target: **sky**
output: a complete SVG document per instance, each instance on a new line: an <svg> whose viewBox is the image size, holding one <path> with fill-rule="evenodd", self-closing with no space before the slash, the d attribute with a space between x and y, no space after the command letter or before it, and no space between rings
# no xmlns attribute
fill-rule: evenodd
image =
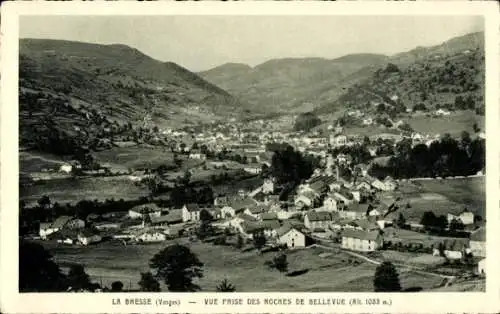
<svg viewBox="0 0 500 314"><path fill-rule="evenodd" d="M253 66L274 58L319 57L331 59L352 53L377 53L389 55L410 50L418 46L429 46L439 44L453 37L484 30L483 17L467 16L181 16L25 16L20 18L20 38L31 38L63 39L102 44L124 44L135 48L155 59L174 62L192 71L203 71L230 62L247 64Z"/></svg>

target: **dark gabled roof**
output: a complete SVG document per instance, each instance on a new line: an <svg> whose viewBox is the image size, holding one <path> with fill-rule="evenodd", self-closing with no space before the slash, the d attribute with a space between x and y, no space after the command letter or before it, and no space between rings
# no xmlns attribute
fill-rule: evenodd
<svg viewBox="0 0 500 314"><path fill-rule="evenodd" d="M249 208L254 207L257 205L257 202L254 200L250 198L245 198L241 199L238 199L233 201L230 205L233 209L237 210Z"/></svg>
<svg viewBox="0 0 500 314"><path fill-rule="evenodd" d="M140 213L146 213L154 211L158 211L161 210L159 206L154 203L147 203L149 204L144 204L136 206L135 206L130 210Z"/></svg>
<svg viewBox="0 0 500 314"><path fill-rule="evenodd" d="M239 218L243 219L245 221L255 221L258 220L254 217L250 215L244 213L240 213L236 216Z"/></svg>
<svg viewBox="0 0 500 314"><path fill-rule="evenodd" d="M59 216L52 224L52 228L61 228L65 226L69 221L73 219L72 217L68 216Z"/></svg>
<svg viewBox="0 0 500 314"><path fill-rule="evenodd" d="M200 206L199 208L198 204L192 203L185 205L187 210L190 212L193 212L200 211Z"/></svg>
<svg viewBox="0 0 500 314"><path fill-rule="evenodd" d="M358 212L363 213L368 213L368 210L374 207L370 204L355 204L357 203L349 205L346 211Z"/></svg>
<svg viewBox="0 0 500 314"><path fill-rule="evenodd" d="M247 209L253 214L261 214L266 212L266 208L263 206L254 206L256 207L251 207Z"/></svg>
<svg viewBox="0 0 500 314"><path fill-rule="evenodd" d="M265 212L267 213L263 213L261 218L263 219L261 220L274 220L278 218L278 217L277 213L273 212Z"/></svg>
<svg viewBox="0 0 500 314"><path fill-rule="evenodd" d="M486 231L485 227L481 227L471 233L470 238L471 241L484 242L486 241Z"/></svg>
<svg viewBox="0 0 500 314"><path fill-rule="evenodd" d="M83 237L90 237L96 235L98 235L99 234L95 231L91 229L83 229L85 230L81 230L78 234L78 236Z"/></svg>
<svg viewBox="0 0 500 314"><path fill-rule="evenodd" d="M314 211L311 211L306 214L306 215L310 222L311 221L330 221L332 220L332 216L330 212L322 211L318 212Z"/></svg>
<svg viewBox="0 0 500 314"><path fill-rule="evenodd" d="M379 236L379 232L377 231L367 231L355 230L347 229L342 232L343 237L359 239L366 240L376 240Z"/></svg>
<svg viewBox="0 0 500 314"><path fill-rule="evenodd" d="M446 240L443 242L444 246L444 250L451 251L462 251L466 246L466 245L465 241L456 239L457 240Z"/></svg>

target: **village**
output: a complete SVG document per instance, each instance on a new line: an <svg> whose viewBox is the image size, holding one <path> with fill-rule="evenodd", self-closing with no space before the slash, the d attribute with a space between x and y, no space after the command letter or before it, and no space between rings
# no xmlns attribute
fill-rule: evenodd
<svg viewBox="0 0 500 314"><path fill-rule="evenodd" d="M195 144L188 145L179 140L172 150L204 165L208 163L224 168L224 160L217 159L217 153L223 150L239 156L237 160L248 174L260 176L263 170L271 166L272 154L263 143L291 143L299 152L305 152L320 159L320 166L314 170L312 176L300 184L286 200L282 200L276 186L276 179L271 176L264 178L262 185L250 190L239 189L237 193L215 195L213 204L188 203L178 207L162 207L152 202L138 205L128 210L88 215L85 220L62 215L52 222L40 223L39 238L45 241L55 241L61 245L81 245L86 246L105 241L116 241L124 245L140 245L188 237L190 241L200 240L199 228L210 224L210 231L200 239L204 242L228 242L228 237L241 244L255 243L259 237L262 246L287 250L298 250L316 246L339 249L370 259L378 252L397 252L410 255L416 252L428 256L412 266L428 269L433 267L445 274L485 276L485 221L464 207L434 214L431 201L427 212L406 219L405 215L411 208L411 203L400 190L412 184L411 179L375 178L369 174L370 165L354 163L352 155L331 151L368 142L371 162L385 156L377 156L378 145L395 145L404 140L411 141L412 145L424 144L430 146L440 136L415 133L382 133L367 140L363 137L345 135L341 126L335 125L328 128L328 134L322 136L318 133L304 134L293 132L266 131L254 132L242 131L235 127L219 126L216 131L193 134ZM158 133L174 139L186 138L186 131L159 130ZM139 182L153 175L144 171L142 175L129 175L129 180ZM73 172L74 164L63 164L56 174ZM381 259L408 265L406 260L393 259L386 253ZM353 169L356 174L347 178L340 173L343 168ZM438 181L454 178L423 178ZM261 130L264 122L256 121ZM484 174L480 172L475 175L480 177ZM436 223L442 217L444 222Z"/></svg>

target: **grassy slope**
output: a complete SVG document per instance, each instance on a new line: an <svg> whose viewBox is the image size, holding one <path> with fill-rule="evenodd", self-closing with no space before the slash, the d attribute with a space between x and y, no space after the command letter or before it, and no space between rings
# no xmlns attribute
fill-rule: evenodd
<svg viewBox="0 0 500 314"><path fill-rule="evenodd" d="M410 202L411 208L404 208L402 211L406 219L414 218L418 222L425 211L431 210L437 215L445 215L448 213L459 213L466 207L475 214L486 217L485 177L469 178L449 180L422 180L417 182L417 185L408 183L402 183L402 199Z"/></svg>
<svg viewBox="0 0 500 314"><path fill-rule="evenodd" d="M363 54L356 54L332 60L317 58L287 58L270 60L253 68L231 65L225 65L200 73L202 77L249 102L257 109L265 111L275 111L288 112L292 110L298 112L311 110L322 102L334 100L342 91L342 81L353 81L356 77L355 73L367 66L381 64L387 57L381 55Z"/></svg>
<svg viewBox="0 0 500 314"><path fill-rule="evenodd" d="M20 105L21 134L27 136L24 128L34 124L39 124L44 117L51 116L60 129L70 132L76 125L88 130L93 126L88 124L85 113L95 109L110 121L127 122L142 124L144 118L148 113L154 121L161 126L165 124L172 125L184 123L185 118L190 122L211 120L237 112L240 107L239 102L226 92L204 80L195 74L174 63L163 63L153 59L132 48L122 45L100 45L54 40L21 39L20 44L20 81L21 93L34 93L42 91L53 96L59 96L69 107L56 107L51 103L37 107L22 101Z"/></svg>
<svg viewBox="0 0 500 314"><path fill-rule="evenodd" d="M226 278L236 286L238 292L260 292L273 291L277 292L296 291L372 291L375 266L371 264L363 263L356 266L348 264L349 257L343 253L334 254L323 258L318 255L325 251L319 249L306 249L288 253L289 271L309 269L308 273L295 277L288 277L276 271L270 271L264 265L264 261L272 258L274 253L267 253L261 256L254 251L244 252L227 247L214 246L210 244L194 243L189 245L204 264L204 277L198 281L203 291L214 291L217 283ZM134 288L141 272L148 269L148 260L167 243L158 244L131 246L112 246L108 244L101 244L87 248L70 248L60 247L51 249L57 262L62 263L80 262L86 266L87 272L94 275L95 280L101 279L109 283L115 280L121 280L128 286L129 280ZM439 278L425 276L405 272L400 275L403 287L420 286L427 289L440 282Z"/></svg>

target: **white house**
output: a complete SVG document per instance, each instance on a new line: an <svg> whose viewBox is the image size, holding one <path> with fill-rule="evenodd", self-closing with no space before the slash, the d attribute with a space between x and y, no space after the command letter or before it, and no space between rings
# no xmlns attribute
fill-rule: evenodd
<svg viewBox="0 0 500 314"><path fill-rule="evenodd" d="M303 233L296 229L292 227L288 227L284 226L284 228L280 229L277 231L278 237L278 243L285 244L289 249L305 247L306 245L306 237Z"/></svg>
<svg viewBox="0 0 500 314"><path fill-rule="evenodd" d="M318 212L314 211L310 211L305 215L304 222L305 227L309 229L309 230L313 230L319 228L327 228L331 223L333 219L332 213L324 211Z"/></svg>
<svg viewBox="0 0 500 314"><path fill-rule="evenodd" d="M73 168L72 165L68 164L63 164L62 166L61 164L59 171L62 172L67 173L71 173Z"/></svg>
<svg viewBox="0 0 500 314"><path fill-rule="evenodd" d="M341 245L343 249L346 249L365 252L374 251L382 247L383 243L383 239L378 231L368 231L354 230L348 229L343 231L342 236L342 243Z"/></svg>
<svg viewBox="0 0 500 314"><path fill-rule="evenodd" d="M134 237L135 241L140 242L161 242L166 240L168 236L164 233L157 230L148 230L138 234Z"/></svg>
<svg viewBox="0 0 500 314"><path fill-rule="evenodd" d="M471 233L470 237L469 246L471 250L473 255L476 256L485 257L486 255L486 231L484 227L482 227L478 229Z"/></svg>
<svg viewBox="0 0 500 314"><path fill-rule="evenodd" d="M192 221L199 221L200 219L200 214L201 210L197 204L187 204L182 207L182 220L183 222Z"/></svg>
<svg viewBox="0 0 500 314"><path fill-rule="evenodd" d="M206 160L206 155L201 153L190 153L189 155L189 159L193 159Z"/></svg>
<svg viewBox="0 0 500 314"><path fill-rule="evenodd" d="M329 196L325 198L323 204L323 209L326 211L334 212L338 211L337 205L337 201L334 197L330 196Z"/></svg>
<svg viewBox="0 0 500 314"><path fill-rule="evenodd" d="M363 125L372 125L373 123L373 119L370 117L366 117L368 118L363 119Z"/></svg>
<svg viewBox="0 0 500 314"><path fill-rule="evenodd" d="M482 259L478 262L477 267L477 274L481 275L485 275L486 273L486 259Z"/></svg>
<svg viewBox="0 0 500 314"><path fill-rule="evenodd" d="M451 112L443 109L439 109L435 111L435 115L440 116L448 116L452 113Z"/></svg>
<svg viewBox="0 0 500 314"><path fill-rule="evenodd" d="M450 213L448 213L447 218L449 224L454 219L461 222L465 225L470 225L474 223L474 214L466 209L458 215L454 215Z"/></svg>
<svg viewBox="0 0 500 314"><path fill-rule="evenodd" d="M246 166L248 167L244 167L244 171L251 174L258 174L262 172L262 170L261 166Z"/></svg>
<svg viewBox="0 0 500 314"><path fill-rule="evenodd" d="M274 191L274 181L271 179L265 179L263 184L262 187L262 192L266 194L272 194Z"/></svg>
<svg viewBox="0 0 500 314"><path fill-rule="evenodd" d="M102 237L98 234L86 230L86 231L79 233L77 238L80 244L85 245L85 246L90 244L95 243L102 241Z"/></svg>

